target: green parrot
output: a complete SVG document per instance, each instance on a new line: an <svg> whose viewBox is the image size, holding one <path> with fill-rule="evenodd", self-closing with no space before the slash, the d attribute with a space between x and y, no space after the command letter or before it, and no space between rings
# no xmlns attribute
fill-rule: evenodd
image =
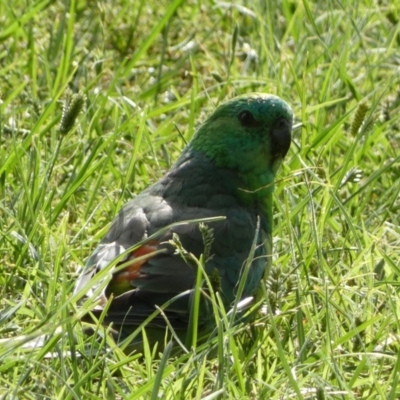
<svg viewBox="0 0 400 400"><path fill-rule="evenodd" d="M208 223L213 235L205 270L210 277L218 276L218 290L227 310L235 300L239 280L257 232L257 244L240 299L250 297L257 289L271 260L272 208L275 175L290 146L293 115L289 105L278 97L270 94L253 93L237 97L222 104L201 124L175 164L160 180L143 191L125 205L112 223L108 232L88 260L76 284L75 292L94 297L96 286L88 284L93 276L103 270L119 257L118 262L110 270L106 287L98 296L98 304L92 312L98 317L104 312L103 322L124 338L138 327L159 307L170 301L170 305L146 325L146 332L151 344L162 341L166 331L165 317L181 338L185 338L189 323L197 273L195 266L179 253L170 240L177 235L184 249L198 258L204 251L204 236L198 223L178 223L184 221L215 217L225 217ZM211 309L203 308L198 323L199 331L214 321ZM140 335L135 339L136 349L140 349L142 339Z"/></svg>

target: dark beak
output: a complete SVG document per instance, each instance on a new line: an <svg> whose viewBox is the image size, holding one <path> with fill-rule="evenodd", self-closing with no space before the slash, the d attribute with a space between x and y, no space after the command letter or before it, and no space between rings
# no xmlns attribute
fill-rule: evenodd
<svg viewBox="0 0 400 400"><path fill-rule="evenodd" d="M273 158L279 157L284 158L289 150L291 142L292 121L282 117L276 120L273 124L271 133L272 143L272 154Z"/></svg>

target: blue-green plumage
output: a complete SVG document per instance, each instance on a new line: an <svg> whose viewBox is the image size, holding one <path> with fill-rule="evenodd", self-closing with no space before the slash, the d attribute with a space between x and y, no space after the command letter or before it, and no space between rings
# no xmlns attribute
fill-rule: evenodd
<svg viewBox="0 0 400 400"><path fill-rule="evenodd" d="M273 183L276 172L290 145L292 113L288 105L276 96L253 94L234 99L220 106L199 128L193 138L169 172L157 182L142 192L124 207L113 222L109 231L89 260L77 284L75 291L79 292L96 272L104 268L124 251L170 224L195 219L222 216L226 219L210 223L214 237L211 247L211 255L206 264L206 270L209 275L218 271L221 284L220 293L227 308L234 301L241 271L248 257L259 220L260 222L258 244L242 297L248 296L255 292L269 262L271 248ZM110 296L114 296L105 321L113 323L115 328L127 332L131 331L147 318L156 308L180 293L192 290L195 284L196 272L192 265L185 262L170 243L173 234L177 233L184 248L198 257L204 252L203 238L197 223L177 225L157 236L123 259L127 266L124 271L113 272L110 282L100 299L103 306ZM188 295L165 310L174 328L185 332L190 314L190 296ZM153 329L165 330L165 320L159 315L148 326ZM93 295L93 291L89 289L88 296ZM160 250L164 252L151 254Z"/></svg>

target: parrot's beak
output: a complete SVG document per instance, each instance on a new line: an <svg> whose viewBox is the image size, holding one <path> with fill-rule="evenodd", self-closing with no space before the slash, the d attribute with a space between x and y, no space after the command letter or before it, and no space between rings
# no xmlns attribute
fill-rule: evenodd
<svg viewBox="0 0 400 400"><path fill-rule="evenodd" d="M274 122L271 133L272 143L272 155L274 159L279 158L284 158L289 150L291 142L292 121L285 118L280 118Z"/></svg>

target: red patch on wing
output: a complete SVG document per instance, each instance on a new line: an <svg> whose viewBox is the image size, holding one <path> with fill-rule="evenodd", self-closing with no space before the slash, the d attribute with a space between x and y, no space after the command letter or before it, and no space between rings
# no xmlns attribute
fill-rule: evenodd
<svg viewBox="0 0 400 400"><path fill-rule="evenodd" d="M132 262L122 270L117 273L113 276L113 280L115 283L125 281L131 282L132 281L139 277L141 267L146 263L149 258L153 257L155 251L158 250L158 241L151 241L140 247L132 252L124 263L131 261Z"/></svg>

